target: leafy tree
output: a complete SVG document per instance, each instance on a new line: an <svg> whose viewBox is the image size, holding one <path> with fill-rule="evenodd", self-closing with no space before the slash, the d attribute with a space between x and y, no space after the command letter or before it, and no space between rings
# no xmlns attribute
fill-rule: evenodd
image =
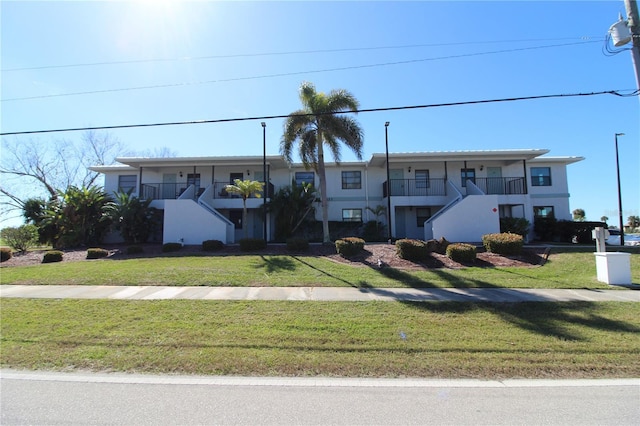
<svg viewBox="0 0 640 426"><path fill-rule="evenodd" d="M253 196L260 198L264 190L264 183L257 181L235 179L234 184L226 185L225 190L230 193L234 193L240 195L243 201L243 233L245 240L247 237L248 230L247 225L247 212L246 201L249 197Z"/></svg>
<svg viewBox="0 0 640 426"><path fill-rule="evenodd" d="M600 220L606 224L609 219L607 216L601 216Z"/></svg>
<svg viewBox="0 0 640 426"><path fill-rule="evenodd" d="M5 228L0 231L0 236L10 247L19 252L23 253L36 244L38 237L37 227L32 224L29 224L18 227L13 227Z"/></svg>
<svg viewBox="0 0 640 426"><path fill-rule="evenodd" d="M573 213L573 220L576 221L585 221L586 217L586 214L584 210L579 208L574 210L573 209L572 215Z"/></svg>
<svg viewBox="0 0 640 426"><path fill-rule="evenodd" d="M315 87L312 83L304 82L300 88L299 93L303 108L290 114L284 123L284 132L281 142L280 152L291 162L295 143L298 142L298 151L305 169L313 168L319 176L323 229L323 243L330 244L327 191L324 150L326 145L332 154L337 164L341 159L339 142L343 142L347 146L355 153L358 159L362 159L363 132L358 122L348 116L337 114L341 112L357 111L359 104L355 97L349 92L343 89L333 90L327 95L322 92L316 92Z"/></svg>
<svg viewBox="0 0 640 426"><path fill-rule="evenodd" d="M126 243L131 244L147 242L149 238L153 233L158 225L155 208L150 207L151 199L143 200L137 197L131 196L131 190L128 193L120 192L114 194L114 202L106 204L106 212L110 218L115 229L119 231Z"/></svg>
<svg viewBox="0 0 640 426"><path fill-rule="evenodd" d="M60 248L93 245L100 244L109 228L111 221L107 213L107 206L112 200L103 190L95 186L79 188L71 185L65 192L59 192L57 198L49 202L40 225L51 228L53 236L50 242L56 248Z"/></svg>
<svg viewBox="0 0 640 426"><path fill-rule="evenodd" d="M629 216L627 220L628 225L633 229L640 227L640 216Z"/></svg>
<svg viewBox="0 0 640 426"><path fill-rule="evenodd" d="M48 202L41 198L31 198L24 201L23 212L23 216L27 224L32 224L36 226L38 237L38 241L43 244L51 243L56 239L57 231L57 227L49 221L45 221L46 212L58 203L56 197Z"/></svg>
<svg viewBox="0 0 640 426"><path fill-rule="evenodd" d="M275 221L275 238L278 240L285 240L295 234L300 226L315 215L315 211L314 202L317 201L317 196L314 186L310 183L304 183L297 185L294 179L290 186L282 187L272 195L271 199L267 206L270 212L274 213Z"/></svg>

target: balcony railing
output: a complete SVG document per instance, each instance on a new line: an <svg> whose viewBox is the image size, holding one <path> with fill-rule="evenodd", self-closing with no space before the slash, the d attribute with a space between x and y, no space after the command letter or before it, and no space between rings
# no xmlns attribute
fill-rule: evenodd
<svg viewBox="0 0 640 426"><path fill-rule="evenodd" d="M490 195L501 194L509 195L514 194L526 194L526 186L524 177L500 177L478 178L476 176L474 184L486 194Z"/></svg>
<svg viewBox="0 0 640 426"><path fill-rule="evenodd" d="M446 195L446 180L442 178L436 178L432 179L390 179L390 188L391 196L442 196ZM387 197L387 183L386 180L383 184L383 197Z"/></svg>
<svg viewBox="0 0 640 426"><path fill-rule="evenodd" d="M159 199L177 199L179 196L186 188L184 184L170 183L146 183L141 185L141 198L154 200Z"/></svg>
<svg viewBox="0 0 640 426"><path fill-rule="evenodd" d="M146 183L142 185L141 198L146 199L158 200L159 199L177 199L186 190L188 186L184 184L172 183ZM213 198L239 198L240 195L228 193L225 189L227 183L218 182L214 184ZM266 196L271 197L274 192L274 185L269 183L266 188ZM205 191L206 187L196 187L195 195L199 196Z"/></svg>
<svg viewBox="0 0 640 426"><path fill-rule="evenodd" d="M446 195L446 179L434 179L423 180L407 179L391 179L391 196L442 196ZM524 177L511 177L479 178L470 179L480 190L489 195L502 194L508 195L513 194L526 194L527 191ZM387 197L387 182L383 182L383 197Z"/></svg>
<svg viewBox="0 0 640 426"><path fill-rule="evenodd" d="M239 194L230 193L225 189L228 183L216 182L214 185L213 199L241 198ZM269 184L265 186L265 193L259 196L264 197L270 198L274 194L275 190L273 184L269 183ZM254 194L249 198L257 198Z"/></svg>

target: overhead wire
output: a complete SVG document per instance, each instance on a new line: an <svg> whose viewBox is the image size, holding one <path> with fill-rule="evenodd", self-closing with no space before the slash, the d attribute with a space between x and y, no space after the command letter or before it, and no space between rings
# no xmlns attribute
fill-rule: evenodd
<svg viewBox="0 0 640 426"><path fill-rule="evenodd" d="M238 77L223 79L153 85L88 91L46 95L1 99L0 102L8 102L50 98L72 96L76 96L131 91L176 87L180 87L227 82L273 78L298 75L341 71L399 65L441 60L480 56L533 50L580 45L601 42L599 41L584 41L558 44L506 49L501 50L435 57L389 62L330 68L314 70L287 72L256 76Z"/></svg>
<svg viewBox="0 0 640 426"><path fill-rule="evenodd" d="M323 114L326 115L333 114L362 113L405 110L480 104L542 99L593 96L606 94L624 97L635 96L639 96L639 91L635 90L626 94L621 93L616 90L584 93L558 94L505 98L430 104L360 109L354 111L334 112ZM251 121L264 121L272 119L281 119L293 116L290 114L277 115L218 119L199 120L137 124L85 127L58 129L5 132L0 133L1 136L53 133L83 131L152 127L186 125L222 123L230 122ZM294 114L297 116L310 116L319 114Z"/></svg>
<svg viewBox="0 0 640 426"><path fill-rule="evenodd" d="M361 47L350 48L328 49L305 50L278 52L248 53L221 55L189 56L170 58L157 58L111 61L92 62L69 64L47 65L1 69L0 72L9 72L50 69L69 68L116 65L163 62L195 61L202 60L256 57L327 53L334 53L360 51L385 50L427 47L445 47L463 45L534 42L568 40L574 40L578 39L583 40L599 39L601 37L587 36L581 37L546 38L530 39L507 40L454 42L448 43L436 43L416 44L389 46Z"/></svg>

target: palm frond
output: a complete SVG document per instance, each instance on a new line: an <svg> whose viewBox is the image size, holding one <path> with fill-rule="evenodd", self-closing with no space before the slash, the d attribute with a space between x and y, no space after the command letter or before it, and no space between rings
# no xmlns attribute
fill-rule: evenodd
<svg viewBox="0 0 640 426"><path fill-rule="evenodd" d="M328 110L333 112L344 111L356 111L360 106L359 102L352 93L346 90L342 89L337 89L330 92L327 98L327 106Z"/></svg>

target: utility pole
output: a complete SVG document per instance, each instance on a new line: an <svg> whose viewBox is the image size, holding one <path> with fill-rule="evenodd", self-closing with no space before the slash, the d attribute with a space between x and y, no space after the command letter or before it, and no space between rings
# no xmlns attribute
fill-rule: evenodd
<svg viewBox="0 0 640 426"><path fill-rule="evenodd" d="M638 13L637 0L624 0L628 23L629 28L632 36L632 45L631 49L632 61L634 65L637 87L640 91L640 17Z"/></svg>

